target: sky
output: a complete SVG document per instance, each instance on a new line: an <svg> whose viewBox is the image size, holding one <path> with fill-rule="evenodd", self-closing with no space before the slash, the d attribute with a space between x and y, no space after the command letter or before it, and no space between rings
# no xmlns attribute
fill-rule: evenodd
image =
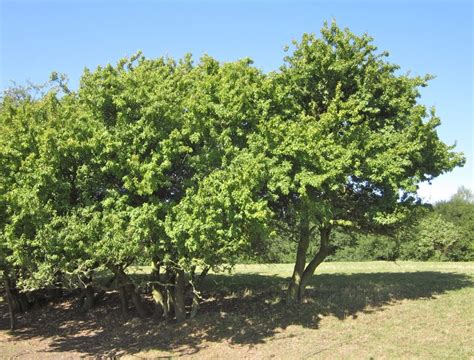
<svg viewBox="0 0 474 360"><path fill-rule="evenodd" d="M473 41L473 1L404 0L394 1L263 1L160 1L20 0L14 1L0 0L0 90L15 84L25 85L27 81L39 84L47 81L51 72L55 71L69 75L71 89L77 88L83 69L115 62L140 50L148 57L171 56L177 58L191 52L195 58L208 54L222 61L231 61L246 57L252 58L256 66L267 72L278 69L285 55L283 48L294 39L300 39L303 33L318 33L324 21L336 20L339 26L346 27L357 34L367 33L374 38L374 44L390 53L389 61L401 65L401 71L417 75L432 74L436 76L427 88L422 89L421 103L435 107L442 121L438 131L440 138L448 144L456 144L456 150L464 153L467 160L466 165L436 179L430 184L421 184L419 194L427 201L447 200L461 185L474 190Z"/></svg>

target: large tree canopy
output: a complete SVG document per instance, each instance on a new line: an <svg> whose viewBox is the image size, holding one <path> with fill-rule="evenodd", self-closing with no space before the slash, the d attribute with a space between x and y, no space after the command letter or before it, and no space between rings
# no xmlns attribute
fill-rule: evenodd
<svg viewBox="0 0 474 360"><path fill-rule="evenodd" d="M206 55L196 66L189 55L178 62L169 59L149 60L139 55L93 71L86 70L77 93L55 86L37 100L25 91L6 93L2 101L2 178L1 182L2 264L23 289L39 288L57 283L90 286L94 270L108 269L114 273L124 299L130 291L136 307L140 304L124 270L138 259L151 261L157 269L165 269L168 276L165 282L174 282L178 274L194 270L197 264L204 268L232 264L237 253L246 247L251 229L257 229L264 213L249 172L259 164L245 153L249 136L254 133L260 119L258 103L261 99L263 76L248 59L222 65ZM181 317L185 306L181 301L179 311Z"/></svg>
<svg viewBox="0 0 474 360"><path fill-rule="evenodd" d="M302 297L306 282L316 268L328 254L331 229L338 226L350 227L357 230L380 230L399 223L417 202L416 191L418 182L429 180L464 163L463 157L439 139L436 130L440 122L433 109L429 110L417 102L419 95L418 87L425 86L430 77L412 77L400 73L397 66L386 61L387 53L378 53L369 35L357 36L347 30L342 30L334 23L323 27L320 38L305 34L301 41L294 43L294 52L285 58L285 64L278 73L269 74L268 101L265 108L268 120L261 122L255 147L258 153L263 153L274 162L273 179L268 189L278 199L272 204L279 228L296 237L299 244L294 273L290 284L288 297L292 301ZM318 250L306 265L306 252L312 238L319 242Z"/></svg>
<svg viewBox="0 0 474 360"><path fill-rule="evenodd" d="M426 86L430 77L413 77L402 74L397 66L386 61L387 53L378 53L369 35L357 36L332 24L323 26L320 37L305 35L294 47L280 70L266 74L255 68L249 59L223 64L206 55L195 64L189 55L178 61L167 58L147 59L140 54L83 74L78 91L71 91L55 73L53 86L35 98L29 91L10 90L3 95L0 106L0 267L9 284L26 290L50 286L84 287L85 309L92 303L96 271L106 269L114 274L114 284L120 292L124 312L129 297L141 315L146 315L137 289L126 273L127 266L142 260L153 264L153 295L166 315L174 304L176 319L184 319L185 272L192 284L196 268L206 269L232 265L240 254L267 238L291 238L299 242L296 263L287 298L291 301L302 299L306 281L329 253L332 230L336 227L380 231L397 225L417 203L416 185L464 163L463 157L439 139L435 130L440 121L433 111L418 103L419 87ZM317 251L306 261L311 241Z"/></svg>

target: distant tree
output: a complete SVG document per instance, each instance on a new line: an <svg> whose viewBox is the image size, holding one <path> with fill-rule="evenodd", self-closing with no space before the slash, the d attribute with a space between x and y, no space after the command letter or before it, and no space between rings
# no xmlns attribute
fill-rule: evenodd
<svg viewBox="0 0 474 360"><path fill-rule="evenodd" d="M474 260L474 195L471 190L464 187L460 187L455 195L453 195L449 201L443 201L439 202L434 205L434 212L440 216L444 221L453 225L459 234L457 241L456 240L447 255L448 260L461 261L470 261Z"/></svg>
<svg viewBox="0 0 474 360"><path fill-rule="evenodd" d="M442 201L435 204L434 208L436 212L443 216L443 218L453 223L463 231L463 236L467 238L470 242L474 242L474 193L469 189L464 187L460 187L455 195L453 195L449 201Z"/></svg>
<svg viewBox="0 0 474 360"><path fill-rule="evenodd" d="M420 221L417 227L417 231L412 235L413 239L408 248L410 252L408 254L410 258L420 260L444 261L449 260L456 260L452 253L462 240L461 232L458 229L452 222L447 221L441 216L435 212L431 212Z"/></svg>

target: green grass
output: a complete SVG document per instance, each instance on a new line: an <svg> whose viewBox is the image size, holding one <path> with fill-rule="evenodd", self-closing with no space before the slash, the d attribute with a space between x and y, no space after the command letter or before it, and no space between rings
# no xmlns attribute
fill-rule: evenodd
<svg viewBox="0 0 474 360"><path fill-rule="evenodd" d="M328 359L349 358L472 359L474 355L473 331L474 307L474 263L358 262L323 263L310 283L304 303L299 306L288 306L284 301L285 289L293 267L287 264L267 265L238 265L232 274L209 274L204 285L204 301L196 318L181 324L159 322L155 320L120 319L118 305L100 305L87 315L71 315L71 310L55 307L46 318L31 317L28 329L8 337L8 341L0 341L0 352L12 356L27 351L31 354L45 354L61 357L108 355L121 355L132 359L141 358L175 357L186 355L193 358L216 359L264 358L295 359L319 358ZM147 268L136 268L133 272L137 280L146 274ZM114 304L112 297L106 304Z"/></svg>

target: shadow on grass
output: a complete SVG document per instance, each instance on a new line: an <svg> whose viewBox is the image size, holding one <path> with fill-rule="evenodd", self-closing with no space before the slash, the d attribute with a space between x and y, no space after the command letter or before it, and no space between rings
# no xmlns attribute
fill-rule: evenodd
<svg viewBox="0 0 474 360"><path fill-rule="evenodd" d="M309 285L304 303L298 306L288 306L284 301L284 289L288 280L282 277L255 274L209 275L204 286L203 293L207 300L202 304L197 317L182 324L167 323L153 318L142 320L131 317L121 318L117 294L109 293L91 312L84 314L74 309L72 300L67 300L50 305L46 308L34 310L20 317L20 329L13 334L15 340L48 339L49 346L45 351L80 352L92 355L104 355L111 356L153 349L180 355L195 353L206 346L206 342L218 342L225 341L231 344L258 344L266 341L282 329L294 325L317 329L322 316L332 315L342 320L348 317L357 317L358 313L380 311L397 301L405 299L428 299L445 292L473 286L473 282L467 275L451 273L425 272L334 274L315 275ZM0 329L6 329L9 323L5 314L0 320Z"/></svg>

